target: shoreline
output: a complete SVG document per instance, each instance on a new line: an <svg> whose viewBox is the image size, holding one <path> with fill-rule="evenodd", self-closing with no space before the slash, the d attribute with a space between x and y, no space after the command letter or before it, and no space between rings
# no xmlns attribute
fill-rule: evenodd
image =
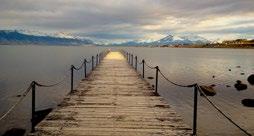
<svg viewBox="0 0 254 136"><path fill-rule="evenodd" d="M170 46L164 45L166 46L162 46L160 47L165 47L180 48L222 48L237 49L254 49L254 44L207 44L205 45L182 45Z"/></svg>

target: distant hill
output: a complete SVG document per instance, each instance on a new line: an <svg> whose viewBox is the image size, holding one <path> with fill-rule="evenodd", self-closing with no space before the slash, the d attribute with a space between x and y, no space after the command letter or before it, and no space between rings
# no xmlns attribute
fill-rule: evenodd
<svg viewBox="0 0 254 136"><path fill-rule="evenodd" d="M74 45L80 45L93 44L93 41L92 41L88 39L84 39L71 37L67 37L55 35L56 36L50 35L37 35L29 33L26 33L22 31L14 30L0 30L0 45L67 45L65 46Z"/></svg>
<svg viewBox="0 0 254 136"><path fill-rule="evenodd" d="M191 45L195 44L197 45L206 44L210 43L210 41L200 36L194 35L184 35L176 36L178 35L172 36L174 35L169 35L159 40L151 42L147 42L131 41L121 43L117 44L113 44L111 45L126 46L162 46L166 45L170 46L179 45Z"/></svg>

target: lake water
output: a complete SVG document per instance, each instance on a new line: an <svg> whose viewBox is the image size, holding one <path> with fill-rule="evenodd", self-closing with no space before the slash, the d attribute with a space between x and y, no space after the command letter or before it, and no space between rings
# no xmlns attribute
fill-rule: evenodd
<svg viewBox="0 0 254 136"><path fill-rule="evenodd" d="M124 49L138 56L139 61L144 58L151 65L158 65L163 73L170 79L181 84L187 84L198 83L202 85L207 85L216 84L215 88L218 93L214 96L209 98L230 117L241 126L253 134L254 134L254 108L242 107L241 100L247 98L254 98L254 86L249 85L246 80L248 76L254 72L254 50L238 49L194 49L161 48L123 47L119 48L113 47L110 49ZM47 46L0 46L0 104L1 102L0 116L18 99L15 95L21 94L23 90L27 88L30 82L34 80L44 83L50 83L56 80L61 80L67 73L67 78L62 85L52 88L37 88L36 110L58 106L57 105L70 90L70 79L68 76L70 73L69 69L71 64L77 65L81 64L84 58L88 58L107 48L99 47L63 47L55 46L51 47ZM199 97L198 106L198 134L203 135L245 135L241 131L230 123L215 110L201 97ZM192 125L193 89L189 88L183 88L177 87L168 83L160 76L159 83L159 92L179 114L181 114L187 124ZM27 96L22 102L9 116L0 122L0 135L6 130L13 127L30 128L30 121L31 97ZM243 91L237 91L233 86L236 80L240 80L248 85L248 89ZM149 76L155 76L155 70L150 70L146 67L145 71L146 79L153 85L154 81L146 78ZM75 80L75 87L84 75L82 70L74 74ZM137 69L141 70L141 64ZM232 87L227 87L228 84Z"/></svg>

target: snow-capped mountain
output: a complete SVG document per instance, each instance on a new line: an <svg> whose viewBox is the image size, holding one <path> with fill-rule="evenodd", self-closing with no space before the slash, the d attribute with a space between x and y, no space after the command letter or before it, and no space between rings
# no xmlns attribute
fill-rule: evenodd
<svg viewBox="0 0 254 136"><path fill-rule="evenodd" d="M41 45L78 45L93 44L93 41L89 40L90 39L80 38L76 37L62 33L48 34L35 31L19 30L0 30L0 44L13 44L24 45L28 44Z"/></svg>
<svg viewBox="0 0 254 136"><path fill-rule="evenodd" d="M200 36L194 35L169 35L159 40L155 41L145 42L146 41L141 42L137 41L131 41L125 42L118 44L114 44L112 45L129 46L154 46L171 45L186 45L201 44L205 44L210 43L210 41Z"/></svg>
<svg viewBox="0 0 254 136"><path fill-rule="evenodd" d="M210 42L210 41L200 36L196 35L178 35L172 36L174 35L169 35L157 41L153 42L154 45L183 45L200 44L206 44Z"/></svg>

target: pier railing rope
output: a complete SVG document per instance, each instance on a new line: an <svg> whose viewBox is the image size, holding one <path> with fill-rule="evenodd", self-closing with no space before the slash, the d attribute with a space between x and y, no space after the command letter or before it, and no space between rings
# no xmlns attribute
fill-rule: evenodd
<svg viewBox="0 0 254 136"><path fill-rule="evenodd" d="M21 94L19 99L0 117L0 121L1 121L9 115L22 101L28 94L31 90L32 92L32 115L31 124L32 122L31 128L31 132L35 132L35 92L36 86L39 87L51 87L58 86L64 83L69 76L66 73L62 79L57 82L49 84L44 84L36 81L32 81L26 89L24 89L25 91ZM87 64L91 63L94 65L93 62L94 56L92 56L91 60L87 61L87 59L84 59L84 61L80 66L76 67L73 65L71 65L71 70L70 68L67 72L71 71L71 93L73 90L73 73L75 69L77 71L80 70L84 67L85 76L84 78L88 77L86 75ZM109 50L106 50L96 55L96 66L100 63L103 58L108 54ZM94 67L94 66L92 66L92 71Z"/></svg>
<svg viewBox="0 0 254 136"><path fill-rule="evenodd" d="M213 107L223 116L230 122L238 128L247 135L249 136L253 136L248 132L246 132L248 131L244 129L235 122L228 116L217 106L210 100L200 87L200 86L197 85L198 89L198 90L203 97L209 102L212 107Z"/></svg>
<svg viewBox="0 0 254 136"><path fill-rule="evenodd" d="M29 88L23 89L25 90L22 94L19 100L10 107L0 118L0 121L4 119L6 116L7 118L7 114L8 116L11 112L12 111L13 111L16 106L22 102L22 101L27 95L30 91L32 86L31 87L31 83L28 87Z"/></svg>
<svg viewBox="0 0 254 136"><path fill-rule="evenodd" d="M158 73L169 83L179 87L192 88L194 88L194 96L193 115L193 131L192 135L197 135L197 108L198 92L208 101L210 105L214 108L225 118L231 123L239 129L245 134L249 136L253 136L250 133L239 125L228 116L215 104L210 100L197 83L186 85L180 84L173 81L166 77L163 73L159 68L158 66L154 66L147 64L147 63L143 58L141 62L140 61L139 63L137 59L135 59L135 63L141 65L142 65L142 76L144 79L144 71L145 67L143 66L146 66L151 69L154 70L154 69L156 70L155 81L155 87L154 89L156 94L158 94ZM122 52L126 58L129 64L133 67L133 54L130 53L125 51L122 51ZM138 71L136 68L135 66L135 70Z"/></svg>

